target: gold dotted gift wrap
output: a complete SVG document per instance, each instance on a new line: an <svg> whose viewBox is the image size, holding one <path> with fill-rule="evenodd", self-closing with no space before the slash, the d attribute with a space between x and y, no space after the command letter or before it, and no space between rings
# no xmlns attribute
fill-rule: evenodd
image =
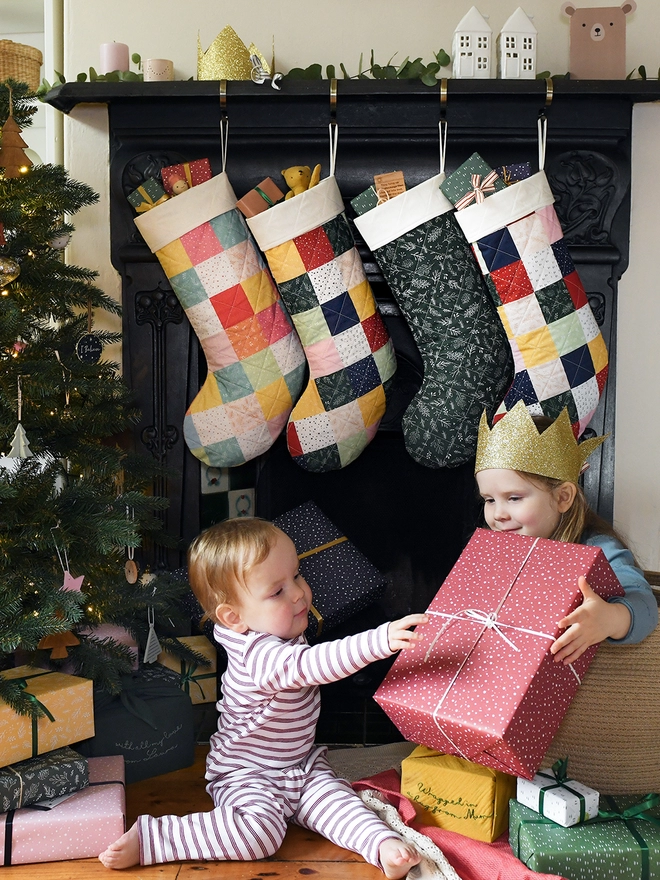
<svg viewBox="0 0 660 880"><path fill-rule="evenodd" d="M31 694L46 708L54 720L46 716L34 721L31 717L19 715L7 704L0 700L0 766L12 764L78 741L94 736L93 685L91 680L80 677L27 666L2 671L3 679L24 680L26 684L26 693Z"/></svg>

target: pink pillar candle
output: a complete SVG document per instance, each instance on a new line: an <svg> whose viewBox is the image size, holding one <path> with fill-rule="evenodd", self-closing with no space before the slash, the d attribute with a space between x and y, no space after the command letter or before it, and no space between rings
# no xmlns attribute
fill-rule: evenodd
<svg viewBox="0 0 660 880"><path fill-rule="evenodd" d="M129 51L128 45L118 42L102 43L100 49L100 68L99 73L104 74L114 71L128 71L130 66Z"/></svg>

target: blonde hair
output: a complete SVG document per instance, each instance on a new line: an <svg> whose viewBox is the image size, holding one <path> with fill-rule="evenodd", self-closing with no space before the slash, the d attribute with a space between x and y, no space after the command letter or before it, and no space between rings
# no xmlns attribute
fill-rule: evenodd
<svg viewBox="0 0 660 880"><path fill-rule="evenodd" d="M550 539L572 543L580 543L583 537L598 534L603 534L613 537L626 547L625 543L612 525L590 508L582 488L578 483L574 483L576 490L576 495L571 506L566 512L562 513L558 524ZM517 472L521 477L551 493L566 481L526 472ZM534 415L532 418L540 434L553 423L549 417Z"/></svg>
<svg viewBox="0 0 660 880"><path fill-rule="evenodd" d="M240 517L226 520L210 527L195 538L188 549L188 578L192 589L204 611L203 621L209 619L216 622L215 611L220 604L236 602L239 594L237 590L246 588L245 576L256 566L266 559L277 539L283 533L275 525L263 519Z"/></svg>
<svg viewBox="0 0 660 880"><path fill-rule="evenodd" d="M570 508L565 512L561 514L559 522L554 532L550 535L549 539L573 543L579 543L584 535L604 534L615 538L625 546L625 543L611 525L590 508L580 484L574 484L576 488L576 495ZM551 493L565 482L540 475L516 471L520 476L541 488Z"/></svg>

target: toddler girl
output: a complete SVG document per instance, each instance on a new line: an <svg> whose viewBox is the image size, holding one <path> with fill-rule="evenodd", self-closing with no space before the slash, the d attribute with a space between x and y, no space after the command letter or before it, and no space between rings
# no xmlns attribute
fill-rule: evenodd
<svg viewBox="0 0 660 880"><path fill-rule="evenodd" d="M98 857L106 867L117 868L191 859L252 860L268 857L280 847L289 821L318 832L340 846L358 853L394 880L405 876L421 857L363 803L346 781L336 777L327 760L325 747L313 745L320 706L319 685L343 678L410 645L419 637L409 628L428 621L428 616L418 613L344 639L308 646L304 635L311 603L311 591L299 571L296 549L286 534L267 521L242 517L207 528L191 545L188 555L189 581L208 618L215 620L214 637L228 652L228 667L223 676L218 731L211 737L206 776L215 809L186 816L140 817L132 828Z"/></svg>
<svg viewBox="0 0 660 880"><path fill-rule="evenodd" d="M551 650L556 660L566 664L574 662L589 646L607 639L618 644L628 644L641 641L655 629L658 619L657 603L650 587L630 552L610 525L590 509L578 481L588 456L604 441L605 437L589 439L577 444L566 408L555 421L530 415L524 403L520 402L489 430L484 413L480 424L475 469L480 494L484 501L484 514L487 525L494 530L601 547L626 595L605 601L592 590L584 577L579 578L578 586L583 596L582 605L557 623L565 632L553 643Z"/></svg>

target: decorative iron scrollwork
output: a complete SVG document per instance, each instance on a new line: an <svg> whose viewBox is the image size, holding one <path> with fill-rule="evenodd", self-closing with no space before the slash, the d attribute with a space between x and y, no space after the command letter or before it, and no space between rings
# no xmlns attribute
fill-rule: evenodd
<svg viewBox="0 0 660 880"><path fill-rule="evenodd" d="M154 328L159 331L168 323L181 323L183 319L183 310L176 296L171 289L163 289L159 281L158 287L152 290L138 292L135 297L135 308L136 324L141 325L147 323L153 324Z"/></svg>
<svg viewBox="0 0 660 880"><path fill-rule="evenodd" d="M604 322L606 314L606 298L601 292L587 292L587 299L596 321L599 326L602 326Z"/></svg>
<svg viewBox="0 0 660 880"><path fill-rule="evenodd" d="M171 323L180 324L183 320L183 310L176 296L171 289L162 287L161 281L155 289L137 292L135 296L135 318L138 325L151 325L153 332L152 355L152 403L153 423L142 429L140 436L142 442L153 456L160 462L164 464L167 458L167 453L180 441L180 432L175 426L168 424L167 415L166 350L165 327Z"/></svg>
<svg viewBox="0 0 660 880"><path fill-rule="evenodd" d="M556 198L555 207L562 226L566 243L574 245L610 245L613 219L625 193L620 181L620 175L617 166L605 155L591 151L574 150L560 155L552 162L549 171L551 188Z"/></svg>

